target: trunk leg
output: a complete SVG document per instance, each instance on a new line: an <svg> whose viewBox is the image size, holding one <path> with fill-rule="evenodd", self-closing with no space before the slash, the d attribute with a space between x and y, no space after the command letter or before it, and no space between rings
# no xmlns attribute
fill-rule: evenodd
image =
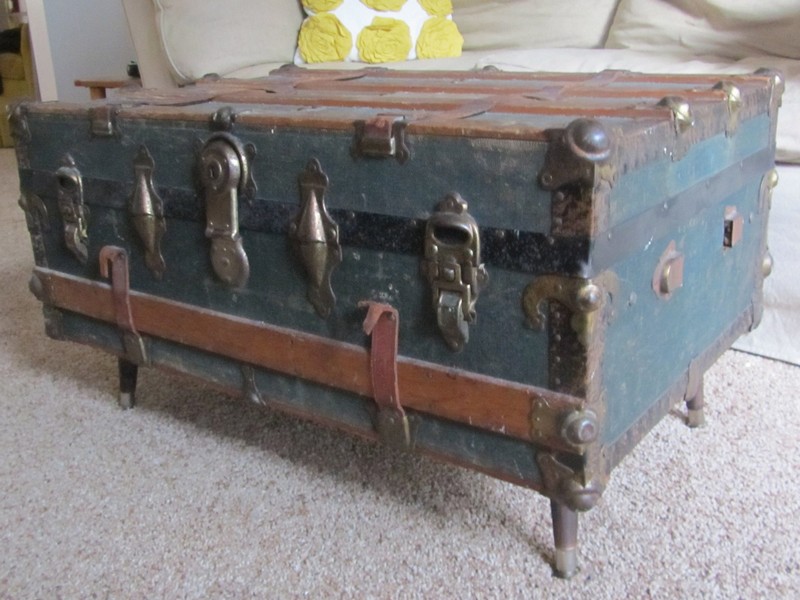
<svg viewBox="0 0 800 600"><path fill-rule="evenodd" d="M697 428L705 425L704 404L704 383L702 377L693 396L686 399L687 413L687 423L690 428Z"/></svg>
<svg viewBox="0 0 800 600"><path fill-rule="evenodd" d="M118 360L119 384L119 391L118 402L120 407L124 409L131 409L135 404L135 394L137 382L138 369L138 365L120 357Z"/></svg>
<svg viewBox="0 0 800 600"><path fill-rule="evenodd" d="M570 579L577 571L577 546L578 524L578 513L564 504L551 499L551 508L555 546L554 565L554 575L561 578Z"/></svg>

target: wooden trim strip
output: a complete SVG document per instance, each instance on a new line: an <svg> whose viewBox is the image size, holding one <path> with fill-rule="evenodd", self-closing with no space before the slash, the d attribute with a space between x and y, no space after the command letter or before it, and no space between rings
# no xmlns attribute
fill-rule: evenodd
<svg viewBox="0 0 800 600"><path fill-rule="evenodd" d="M433 80L445 83L479 79L490 81L509 81L564 82L588 85L598 85L612 83L655 83L680 84L685 83L691 85L705 82L712 85L721 79L735 79L739 81L758 80L763 81L766 77L762 75L748 74L707 74L667 73L663 74L611 69L599 72L530 72L487 70L474 71L422 70L412 70L369 68L354 70L338 69L314 70L291 65L271 72L268 78L272 81L280 81L290 84L301 81L317 80L334 81L362 79L388 80L403 80L411 78L422 80ZM224 81L249 82L254 80L226 80Z"/></svg>
<svg viewBox="0 0 800 600"><path fill-rule="evenodd" d="M263 368L291 375L368 397L373 397L369 356L365 348L181 303L131 290L130 301L134 324L139 332L227 357ZM582 401L578 398L543 389L458 370L400 356L397 362L399 390L403 407L528 441L531 440L531 413L534 400L545 398L554 411L567 413L579 407ZM42 282L44 302L59 308L115 324L115 311L110 286L104 283L77 277L37 266L33 273ZM565 443L562 450L574 450Z"/></svg>

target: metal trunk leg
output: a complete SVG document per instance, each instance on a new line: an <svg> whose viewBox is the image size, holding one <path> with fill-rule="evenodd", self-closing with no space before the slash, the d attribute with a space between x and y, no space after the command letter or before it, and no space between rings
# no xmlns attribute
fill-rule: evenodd
<svg viewBox="0 0 800 600"><path fill-rule="evenodd" d="M689 427L694 428L705 426L704 403L704 383L702 377L692 397L687 397L686 401L687 411L687 423Z"/></svg>
<svg viewBox="0 0 800 600"><path fill-rule="evenodd" d="M555 545L554 568L554 575L561 578L570 579L577 571L577 551L578 513L562 503L551 499L551 507L554 539Z"/></svg>
<svg viewBox="0 0 800 600"><path fill-rule="evenodd" d="M135 404L135 392L137 383L138 365L120 357L118 360L119 384L119 391L118 402L121 408L126 409L131 409Z"/></svg>

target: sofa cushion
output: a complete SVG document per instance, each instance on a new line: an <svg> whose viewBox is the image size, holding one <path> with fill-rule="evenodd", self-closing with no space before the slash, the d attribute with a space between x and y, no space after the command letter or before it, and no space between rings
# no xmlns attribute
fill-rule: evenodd
<svg viewBox="0 0 800 600"><path fill-rule="evenodd" d="M453 18L464 37L464 50L493 50L502 49L556 47L600 48L605 43L608 31L616 10L617 0L453 0L454 9Z"/></svg>
<svg viewBox="0 0 800 600"><path fill-rule="evenodd" d="M251 65L266 62L291 62L294 54L297 32L302 21L302 13L298 0L228 0L224 3L214 0L154 0L156 11L156 22L162 46L171 71L178 82L187 83L196 80L209 73L216 73L222 76Z"/></svg>
<svg viewBox="0 0 800 600"><path fill-rule="evenodd" d="M452 6L451 0L301 0L308 15L300 28L295 62L299 64L338 61L377 63L425 58L460 56L463 40L451 18Z"/></svg>
<svg viewBox="0 0 800 600"><path fill-rule="evenodd" d="M771 55L800 59L800 2L796 0L772 0L768 2L753 0L622 0L610 30L606 47L651 51L678 50L694 55L707 54L737 59L755 55Z"/></svg>
<svg viewBox="0 0 800 600"><path fill-rule="evenodd" d="M778 119L776 157L781 162L800 163L800 60L785 59L765 56L751 57L736 61L714 57L692 58L681 52L647 52L622 49L597 49L590 52L579 49L562 48L503 51L484 55L476 64L477 69L490 66L509 71L590 72L597 72L608 69L634 71L648 73L675 73L698 74L712 73L727 74L743 74L752 73L763 66L781 71L784 77L785 87Z"/></svg>

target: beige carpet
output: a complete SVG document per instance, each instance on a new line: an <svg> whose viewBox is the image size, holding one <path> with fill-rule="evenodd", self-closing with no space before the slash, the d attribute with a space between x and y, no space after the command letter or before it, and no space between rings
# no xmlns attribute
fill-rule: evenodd
<svg viewBox="0 0 800 600"><path fill-rule="evenodd" d="M800 368L729 351L707 375L708 427L689 431L677 417L667 417L616 471L598 507L581 517L581 572L569 583L551 577L551 534L548 501L534 493L471 472L391 451L211 392L204 386L145 369L140 376L140 406L122 413L115 404L116 361L102 353L44 337L39 305L26 289L32 258L22 212L18 208L13 153L0 150L0 547L0 598L566 598L800 598L800 447Z"/></svg>

